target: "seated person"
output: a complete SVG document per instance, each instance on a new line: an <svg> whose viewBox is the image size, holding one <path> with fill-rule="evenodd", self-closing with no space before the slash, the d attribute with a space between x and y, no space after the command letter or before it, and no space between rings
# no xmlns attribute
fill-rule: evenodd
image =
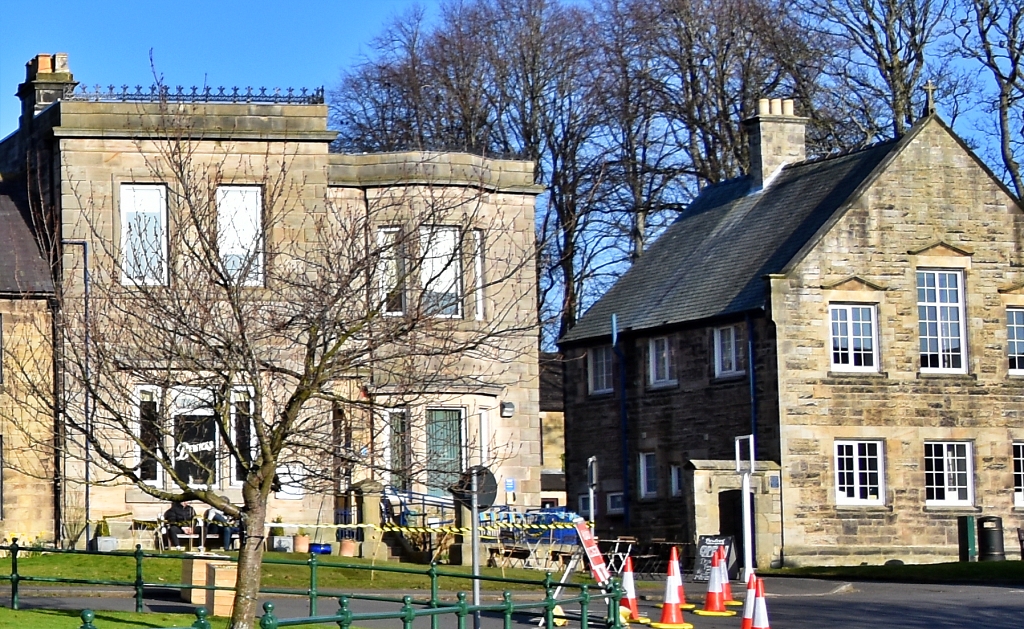
<svg viewBox="0 0 1024 629"><path fill-rule="evenodd" d="M173 501L170 508L165 512L163 518L165 522L165 547L179 550L183 549L180 543L179 535L186 534L191 534L192 528L196 514L192 507L182 502L177 501Z"/></svg>
<svg viewBox="0 0 1024 629"><path fill-rule="evenodd" d="M222 542L222 546L224 550L233 550L233 537L238 530L231 519L222 512L221 510L211 506L206 512L204 517L208 531L207 535L219 535Z"/></svg>

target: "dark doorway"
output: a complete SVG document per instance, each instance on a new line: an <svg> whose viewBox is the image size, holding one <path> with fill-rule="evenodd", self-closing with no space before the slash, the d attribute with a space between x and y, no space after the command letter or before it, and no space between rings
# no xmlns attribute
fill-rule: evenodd
<svg viewBox="0 0 1024 629"><path fill-rule="evenodd" d="M734 540L735 554L736 559L735 568L738 574L743 564L744 549L741 490L727 490L719 493L718 498L719 506L720 534L732 536ZM754 566L756 569L756 546L752 538L752 556L754 560ZM754 512L754 503L752 492L749 496L750 502L750 512L753 518ZM730 577L735 579L737 575L730 569Z"/></svg>

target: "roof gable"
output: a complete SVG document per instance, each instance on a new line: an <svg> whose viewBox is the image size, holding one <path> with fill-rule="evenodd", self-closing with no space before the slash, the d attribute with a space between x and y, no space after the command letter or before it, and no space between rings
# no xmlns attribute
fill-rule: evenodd
<svg viewBox="0 0 1024 629"><path fill-rule="evenodd" d="M767 189L752 192L750 178L744 177L707 188L625 274L580 320L559 342L566 343L610 335L610 315L616 314L622 331L646 329L730 315L763 308L766 294L764 276L782 271L850 201L899 144L893 140L845 155L785 166Z"/></svg>

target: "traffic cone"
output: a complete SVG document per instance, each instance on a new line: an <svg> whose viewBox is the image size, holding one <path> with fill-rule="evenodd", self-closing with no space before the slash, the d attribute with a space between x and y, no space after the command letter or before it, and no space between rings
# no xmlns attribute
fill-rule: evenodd
<svg viewBox="0 0 1024 629"><path fill-rule="evenodd" d="M770 629L769 624L765 597L763 579L757 578L756 589L756 596L751 629Z"/></svg>
<svg viewBox="0 0 1024 629"><path fill-rule="evenodd" d="M726 610L723 604L722 580L720 566L720 552L715 552L712 558L712 568L710 574L708 589L705 599L705 605L703 609L694 610L694 613L703 616L733 616L737 613L732 610Z"/></svg>
<svg viewBox="0 0 1024 629"><path fill-rule="evenodd" d="M722 578L723 590L723 604L726 606L742 606L743 603L734 599L728 569L728 558L724 546L719 546L720 560L720 570Z"/></svg>
<svg viewBox="0 0 1024 629"><path fill-rule="evenodd" d="M752 622L754 611L756 595L756 586L757 578L752 572L747 582L746 595L744 600L743 617L741 625L741 629L752 629Z"/></svg>
<svg viewBox="0 0 1024 629"><path fill-rule="evenodd" d="M622 573L622 579L623 597L620 603L620 614L626 622L637 624L650 624L650 619L646 617L641 616L639 612L631 557L627 555Z"/></svg>
<svg viewBox="0 0 1024 629"><path fill-rule="evenodd" d="M650 626L655 629L692 629L693 625L684 622L679 605L679 588L681 581L678 565L678 561L674 562L670 560L668 567L668 573L660 622L652 622ZM673 548L672 554L675 555L675 549Z"/></svg>
<svg viewBox="0 0 1024 629"><path fill-rule="evenodd" d="M695 609L696 605L687 603L683 581L682 577L680 575L679 584L678 600L680 601L679 608L685 610L691 610ZM683 575L680 567L677 548L673 546L670 551L669 565L670 564L674 565L676 574ZM654 605L658 608L662 608L662 604L661 603Z"/></svg>
<svg viewBox="0 0 1024 629"><path fill-rule="evenodd" d="M696 605L689 603L687 603L681 569L680 568L678 554L676 547L672 546L670 554L670 562L674 564L676 574L680 575L679 582L679 592L678 596L680 609L687 610L691 610L695 609Z"/></svg>

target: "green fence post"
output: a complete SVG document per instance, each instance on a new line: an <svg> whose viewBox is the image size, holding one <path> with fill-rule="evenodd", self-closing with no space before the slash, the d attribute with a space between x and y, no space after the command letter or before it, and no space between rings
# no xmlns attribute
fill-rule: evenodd
<svg viewBox="0 0 1024 629"><path fill-rule="evenodd" d="M339 619L337 623L340 629L349 629L352 621L352 614L349 608L349 601L347 596L343 596L339 598L339 609L338 613Z"/></svg>
<svg viewBox="0 0 1024 629"><path fill-rule="evenodd" d="M137 544L134 555L136 566L135 589L135 609L136 613L142 613L144 610L143 606L144 584L142 563L143 559L143 552L140 545Z"/></svg>
<svg viewBox="0 0 1024 629"><path fill-rule="evenodd" d="M407 595L403 597L402 617L403 625L403 629L411 629L416 616L415 610L412 606L412 597Z"/></svg>
<svg viewBox="0 0 1024 629"><path fill-rule="evenodd" d="M554 597L553 589L549 587L546 588L545 607L545 627L550 628L548 629L555 627L554 622L554 607L556 603ZM550 576L549 572L548 577L544 581L549 581Z"/></svg>
<svg viewBox="0 0 1024 629"><path fill-rule="evenodd" d="M589 605L590 599L589 586L585 584L582 584L580 593L581 625L580 629L588 629L588 625L589 621L588 617L589 611Z"/></svg>
<svg viewBox="0 0 1024 629"><path fill-rule="evenodd" d="M191 626L192 629L212 629L210 621L207 618L208 613L205 607L201 606L195 610L196 619Z"/></svg>
<svg viewBox="0 0 1024 629"><path fill-rule="evenodd" d="M318 562L317 555L312 553L309 560L310 570L309 606L309 616L317 616L317 570Z"/></svg>
<svg viewBox="0 0 1024 629"><path fill-rule="evenodd" d="M466 629L466 622L465 622L467 613L466 592L458 592L457 596L458 600L456 607L457 619L457 629Z"/></svg>
<svg viewBox="0 0 1024 629"><path fill-rule="evenodd" d="M11 565L12 574L11 575L11 606L13 610L19 610L19 590L18 557L19 547L17 542L19 538L13 538L9 548L12 560Z"/></svg>
<svg viewBox="0 0 1024 629"><path fill-rule="evenodd" d="M259 625L261 629L278 629L278 621L273 613L274 607L273 603L267 602L263 604L264 614L260 619Z"/></svg>
<svg viewBox="0 0 1024 629"><path fill-rule="evenodd" d="M439 594L438 589L438 579L436 562L432 562L428 570L428 575L430 579L430 607L435 608L439 607L439 603L438 598ZM439 629L439 616L435 614L431 616L431 629Z"/></svg>
<svg viewBox="0 0 1024 629"><path fill-rule="evenodd" d="M95 619L95 614L92 610L86 609L81 612L80 617L82 621L82 626L81 624L80 629L96 629L96 628L92 621Z"/></svg>
<svg viewBox="0 0 1024 629"><path fill-rule="evenodd" d="M612 583L611 598L609 602L609 610L611 625L614 629L622 629L622 616L619 612L619 607L622 596L621 584L619 580L613 579Z"/></svg>
<svg viewBox="0 0 1024 629"><path fill-rule="evenodd" d="M507 590L503 592L504 617L503 626L504 629L511 629L512 625L512 616L514 608L512 601L512 594Z"/></svg>

